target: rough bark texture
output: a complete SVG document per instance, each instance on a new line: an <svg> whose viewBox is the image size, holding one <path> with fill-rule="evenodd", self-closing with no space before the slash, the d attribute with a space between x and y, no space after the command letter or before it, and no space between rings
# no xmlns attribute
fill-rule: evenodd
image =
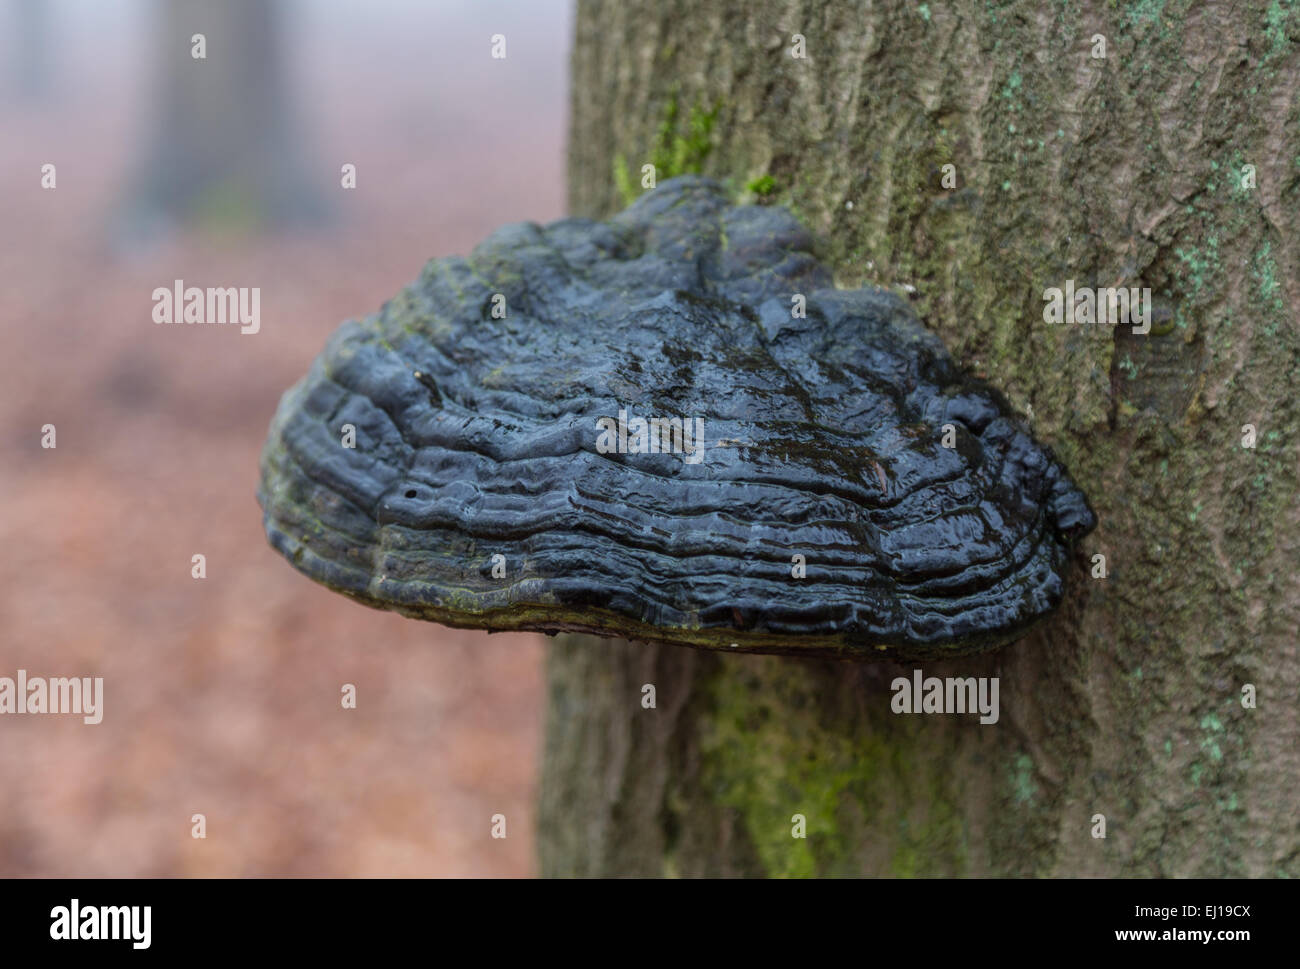
<svg viewBox="0 0 1300 969"><path fill-rule="evenodd" d="M579 2L573 72L570 189L574 214L609 215L646 162L701 170L790 207L823 238L840 284L914 286L917 309L963 364L1003 389L1088 492L1101 523L1080 551L1073 593L1051 626L987 658L924 664L925 675L1000 676L1001 720L987 727L970 717L893 715L889 681L913 668L726 655L604 641L556 641L550 659L550 711L539 830L543 871L550 874L743 874L1300 875L1300 495L1295 388L1300 382L1300 5L1286 2L1001 3ZM1043 291L1073 279L1078 286L1150 286L1159 312L1154 333L1135 337L1127 327L1045 324ZM791 838L792 815L807 816L807 838ZM644 683L656 685L656 709L641 706ZM1092 578L1092 556L1105 555L1108 577ZM792 57L793 34L805 36L807 58ZM1095 814L1106 816L1106 838L1093 838ZM941 184L945 164L955 165L956 188ZM1257 690L1257 708L1242 705L1245 684ZM1243 447L1245 424L1257 428L1256 447Z"/></svg>

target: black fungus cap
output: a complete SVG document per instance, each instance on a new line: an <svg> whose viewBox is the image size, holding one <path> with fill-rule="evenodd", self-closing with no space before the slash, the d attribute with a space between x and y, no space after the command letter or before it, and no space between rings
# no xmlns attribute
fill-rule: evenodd
<svg viewBox="0 0 1300 969"><path fill-rule="evenodd" d="M1013 640L1060 603L1070 544L1096 524L1083 495L1048 449L1035 442L998 393L963 376L902 300L882 290L839 290L812 254L812 239L788 211L730 204L717 182L690 176L667 180L608 223L576 218L500 228L467 258L437 259L375 316L342 325L303 379L283 396L263 452L260 497L269 541L307 576L367 604L459 627L583 632L641 640L769 652L849 653L906 658L972 651Z"/></svg>

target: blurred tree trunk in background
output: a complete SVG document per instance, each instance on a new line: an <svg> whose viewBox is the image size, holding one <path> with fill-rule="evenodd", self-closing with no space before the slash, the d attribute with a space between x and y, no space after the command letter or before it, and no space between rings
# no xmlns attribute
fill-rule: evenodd
<svg viewBox="0 0 1300 969"><path fill-rule="evenodd" d="M789 206L824 239L840 285L914 285L917 310L964 364L1001 387L1087 491L1101 522L1080 549L1071 597L1048 626L1000 652L974 660L924 664L925 675L1000 676L1001 720L891 714L889 681L914 667L741 656L562 638L550 650L550 713L538 831L544 873L1196 875L1300 875L1300 497L1297 443L1300 372L1300 7L1257 0L1238 5L993 2L579 1L574 55L569 187L574 214L604 216L620 208L615 159L638 171L674 124L687 139L686 117L718 109L700 168L742 190L758 176L772 176L771 202ZM1125 327L1045 324L1043 289L1078 284L1148 286L1169 318L1144 337ZM641 684L656 684L658 709L641 709ZM1088 562L1104 553L1109 577L1090 579ZM807 839L791 838L793 814L807 816ZM806 37L806 59L791 56L796 33ZM1257 428L1257 446L1242 447L1245 424ZM1242 706L1247 683L1257 690L1257 709ZM955 165L955 188L942 185L943 165ZM1105 815L1106 838L1092 837L1096 815Z"/></svg>
<svg viewBox="0 0 1300 969"><path fill-rule="evenodd" d="M318 217L321 203L302 167L297 119L290 106L283 6L274 0L164 0L156 6L158 24L151 45L157 60L156 84L150 94L157 109L125 217L128 234L148 234L155 226L183 222L236 231L271 223L285 223ZM204 58L195 58L195 34L203 34Z"/></svg>
<svg viewBox="0 0 1300 969"><path fill-rule="evenodd" d="M19 100L36 103L46 100L51 92L52 68L50 54L52 43L50 9L46 0L12 0L9 11L14 27L9 53L11 57L12 81Z"/></svg>

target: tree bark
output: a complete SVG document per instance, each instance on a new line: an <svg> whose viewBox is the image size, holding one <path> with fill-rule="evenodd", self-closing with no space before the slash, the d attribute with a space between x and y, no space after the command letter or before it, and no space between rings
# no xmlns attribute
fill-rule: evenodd
<svg viewBox="0 0 1300 969"><path fill-rule="evenodd" d="M998 385L1089 495L1100 525L1082 545L1069 598L1046 628L980 659L901 665L728 655L577 638L555 640L549 656L549 717L539 824L541 867L545 874L798 874L1279 876L1300 874L1300 466L1296 388L1300 382L1300 7L1253 0L1245 4L960 3L579 0L574 54L569 190L574 214L604 216L621 208L615 164L637 171L690 108L717 112L700 168L743 191L757 176L772 176L771 201L790 207L823 239L839 285L913 286L916 309L966 366ZM1000 720L892 714L890 682L920 666L927 675L999 676ZM1128 326L1046 324L1044 289L1083 285L1151 287L1157 311L1152 333L1138 337ZM644 683L656 685L656 708L642 708ZM805 816L807 838L792 837L793 815ZM806 59L791 56L796 33L806 38ZM1105 555L1106 578L1093 577L1096 554Z"/></svg>

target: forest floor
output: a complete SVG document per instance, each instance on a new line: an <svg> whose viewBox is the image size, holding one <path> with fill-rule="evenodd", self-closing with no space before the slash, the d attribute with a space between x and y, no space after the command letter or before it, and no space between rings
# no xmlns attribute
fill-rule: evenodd
<svg viewBox="0 0 1300 969"><path fill-rule="evenodd" d="M527 875L534 871L532 826L542 708L542 638L455 631L363 608L304 579L266 545L255 495L260 448L279 395L300 376L340 321L373 311L418 274L426 259L467 250L503 222L557 218L562 213L563 105L558 89L522 123L466 130L455 117L410 125L415 81L378 107L342 79L312 104L328 106L308 155L332 210L330 223L313 231L250 236L184 231L139 250L116 244L111 225L129 175L148 145L140 106L76 93L41 109L0 106L0 183L4 194L0 271L0 676L102 676L104 722L86 726L78 716L6 716L0 724L0 875ZM178 278L190 285L261 287L261 332L244 336L234 327L155 326L151 292ZM339 165L358 162L358 190L339 190ZM57 162L57 190L39 188L40 165ZM357 709L343 710L340 690L349 682L357 688ZM206 555L206 579L191 578L191 556ZM44 424L57 427L57 448L39 446ZM494 814L506 815L507 838L491 838ZM195 814L205 815L206 839L191 837Z"/></svg>

